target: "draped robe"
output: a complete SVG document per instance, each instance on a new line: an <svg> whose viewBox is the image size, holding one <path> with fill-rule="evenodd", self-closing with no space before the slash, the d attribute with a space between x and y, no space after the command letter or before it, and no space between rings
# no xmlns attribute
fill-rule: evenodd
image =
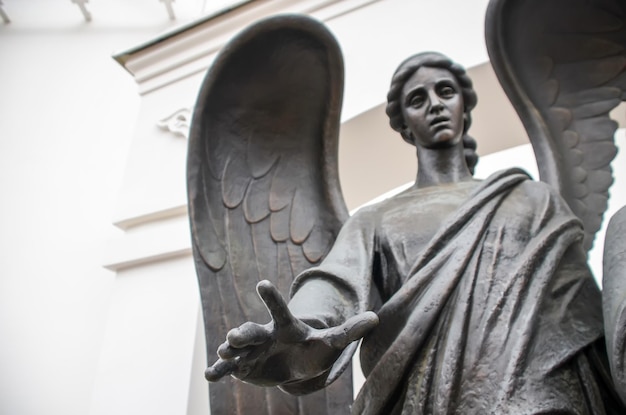
<svg viewBox="0 0 626 415"><path fill-rule="evenodd" d="M294 283L290 307L296 315L319 327L335 325L357 313L374 309L381 323L362 340L361 359L366 381L353 406L353 414L461 414L610 413L616 406L613 391L605 369L600 292L586 264L586 255L581 247L582 231L580 222L556 193L543 183L533 182L520 170L512 169L496 173L475 187L467 200L442 223L425 248L410 243L421 225L412 221L410 212L420 201L419 193L401 195L359 211L346 223L329 255L320 266L301 273ZM319 378L287 386L286 390L300 394L332 382L351 355L346 351L329 372Z"/></svg>

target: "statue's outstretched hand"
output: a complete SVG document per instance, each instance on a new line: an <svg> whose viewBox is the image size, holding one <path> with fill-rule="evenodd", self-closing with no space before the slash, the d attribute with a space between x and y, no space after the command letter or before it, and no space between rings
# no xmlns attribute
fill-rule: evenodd
<svg viewBox="0 0 626 415"><path fill-rule="evenodd" d="M227 335L227 340L218 349L219 359L204 372L208 381L216 381L230 374L244 381L263 386L273 386L295 381L303 381L319 376L328 370L346 347L352 342L361 338L378 324L378 316L372 312L366 312L351 318L339 326L323 329L315 329L292 315L284 299L275 287L268 281L261 281L257 286L257 291L270 313L273 321L264 325L248 322L230 331Z"/></svg>

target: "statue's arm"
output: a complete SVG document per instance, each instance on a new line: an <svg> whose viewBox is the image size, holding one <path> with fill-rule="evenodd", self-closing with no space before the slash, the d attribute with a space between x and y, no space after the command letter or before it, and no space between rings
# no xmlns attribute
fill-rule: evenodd
<svg viewBox="0 0 626 415"><path fill-rule="evenodd" d="M352 316L371 309L370 299L375 288L373 282L373 271L374 258L377 251L376 219L377 214L374 208L364 208L351 217L343 226L330 252L319 266L306 270L296 277L292 286L289 306L295 315L305 318L318 319L327 326L336 326Z"/></svg>
<svg viewBox="0 0 626 415"><path fill-rule="evenodd" d="M377 324L378 320L372 312L372 292L375 288L373 282L373 263L376 250L375 241L375 212L370 209L364 209L351 217L342 229L332 249L320 266L305 271L296 278L292 287L292 297L288 307L295 316L314 328L339 328L351 321L350 325L367 326L367 330L362 330L362 334L354 339L359 340ZM343 349L331 366L320 376L299 382L291 382L280 387L287 392L298 395L315 391L328 385L337 379L349 364L356 349L356 342Z"/></svg>

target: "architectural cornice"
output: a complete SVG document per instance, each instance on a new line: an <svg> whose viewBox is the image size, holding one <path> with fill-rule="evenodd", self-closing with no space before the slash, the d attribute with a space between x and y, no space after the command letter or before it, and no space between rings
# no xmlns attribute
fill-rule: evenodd
<svg viewBox="0 0 626 415"><path fill-rule="evenodd" d="M206 70L211 64L220 48L244 27L258 20L275 14L294 13L306 14L326 22L350 12L377 2L381 0L258 0L243 2L218 14L205 17L199 20L166 33L146 43L116 54L112 57L134 77L139 87L139 93L143 95L180 80Z"/></svg>

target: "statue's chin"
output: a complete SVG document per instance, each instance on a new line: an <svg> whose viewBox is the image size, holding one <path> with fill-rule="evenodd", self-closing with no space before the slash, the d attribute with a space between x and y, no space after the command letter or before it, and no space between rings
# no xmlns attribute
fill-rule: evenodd
<svg viewBox="0 0 626 415"><path fill-rule="evenodd" d="M429 143L428 143L422 147L433 149L441 149L453 147L462 141L462 137L453 135L451 131L444 130L437 133L432 138Z"/></svg>

